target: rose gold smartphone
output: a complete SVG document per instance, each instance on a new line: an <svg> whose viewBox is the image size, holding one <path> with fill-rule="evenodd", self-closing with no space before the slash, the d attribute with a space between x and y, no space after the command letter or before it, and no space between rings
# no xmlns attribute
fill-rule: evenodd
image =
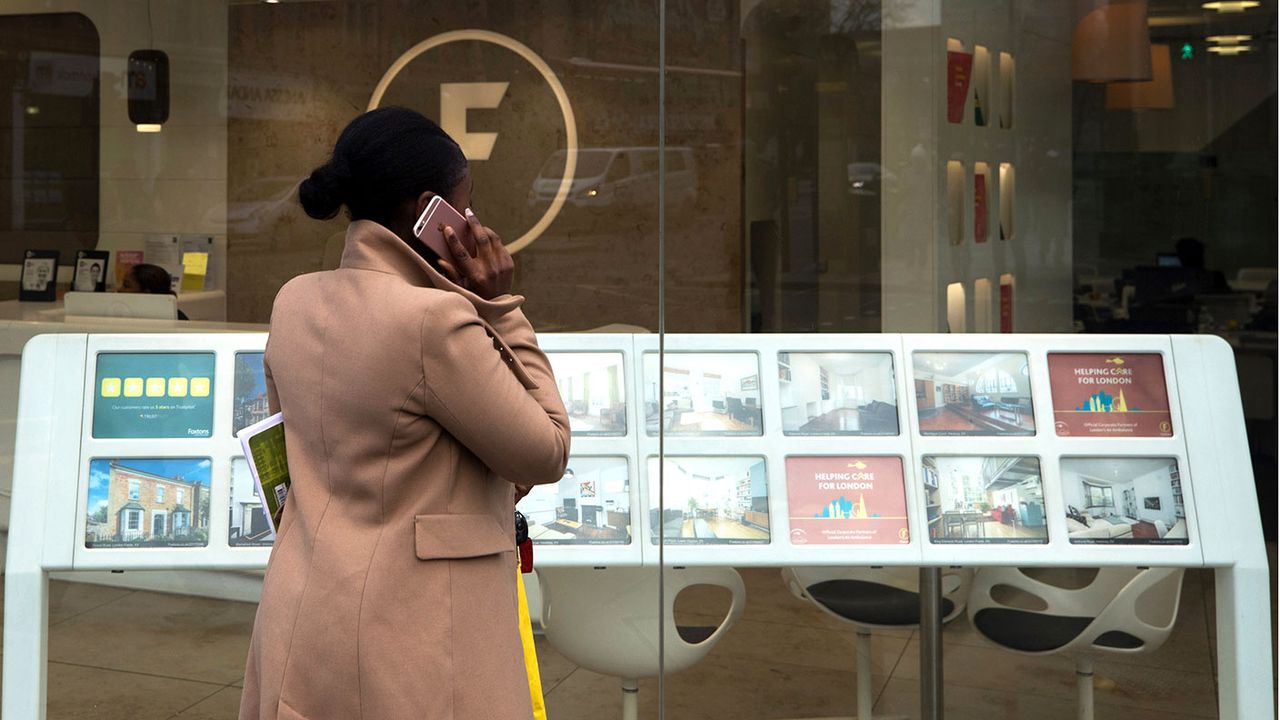
<svg viewBox="0 0 1280 720"><path fill-rule="evenodd" d="M451 227L468 253L474 257L476 253L476 244L471 234L470 227L464 216L445 201L442 196L433 197L414 225L413 230L415 236L442 259L453 262L453 254L448 245L440 228L441 224Z"/></svg>

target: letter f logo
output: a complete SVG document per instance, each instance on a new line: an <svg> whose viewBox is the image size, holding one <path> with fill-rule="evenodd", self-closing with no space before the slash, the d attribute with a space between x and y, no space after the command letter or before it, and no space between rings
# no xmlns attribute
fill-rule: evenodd
<svg viewBox="0 0 1280 720"><path fill-rule="evenodd" d="M441 126L459 145L467 160L488 160L497 139L497 133L471 133L466 130L467 112L470 108L483 109L497 109L510 83L504 82L488 82L484 83L442 83L440 102Z"/></svg>

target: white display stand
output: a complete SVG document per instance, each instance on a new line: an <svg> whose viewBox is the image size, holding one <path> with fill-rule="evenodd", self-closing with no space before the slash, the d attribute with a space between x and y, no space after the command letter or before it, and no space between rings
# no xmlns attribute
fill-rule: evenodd
<svg viewBox="0 0 1280 720"><path fill-rule="evenodd" d="M956 335L804 335L667 335L665 352L736 353L754 356L758 372L737 381L742 389L759 392L757 435L667 435L662 445L667 457L711 456L762 457L767 475L769 539L760 544L665 544L665 565L750 566L1168 566L1213 568L1216 575L1220 717L1247 719L1273 716L1269 579L1231 347L1210 336ZM5 592L3 719L44 718L49 572L85 570L262 569L270 548L230 546L225 510L230 504L230 465L241 450L231 431L235 353L261 351L266 334L54 335L33 338L23 354L18 434ZM86 548L84 539L92 458L211 458L208 547ZM1024 455L1039 458L1049 538L1042 544L934 544L929 538L921 460L928 455ZM1059 467L1062 458L1158 457L1176 459L1180 473L1188 541L1185 545L1079 545L1068 541ZM879 456L902 458L910 541L879 545L797 545L790 541L786 469L788 456ZM116 440L92 437L97 355L104 352L171 353L209 352L215 355L213 431L209 438ZM629 545L545 545L537 551L540 566L658 566L659 551L650 526L659 493L649 463L659 452L659 437L649 434L646 405L645 355L659 352L655 335L540 335L555 364L555 352L621 352L626 396L626 435L573 438L574 457L607 456L628 458L632 528ZM1156 353L1162 360L1173 430L1171 437L1145 438L1060 437L1054 430L1047 353ZM912 353L917 352L1025 352L1037 433L1021 437L921 436L915 399ZM782 429L779 353L878 353L891 354L899 431L896 436L788 435ZM655 416L666 423L666 397Z"/></svg>

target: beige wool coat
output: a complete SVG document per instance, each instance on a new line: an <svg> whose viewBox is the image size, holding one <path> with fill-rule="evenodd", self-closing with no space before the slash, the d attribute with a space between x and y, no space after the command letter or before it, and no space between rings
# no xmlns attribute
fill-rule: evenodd
<svg viewBox="0 0 1280 720"><path fill-rule="evenodd" d="M276 297L264 362L271 409L283 411L292 486L266 573L250 649L239 717L243 720L524 720L533 716L518 630L512 486L559 481L568 461L570 425L549 364L520 308L524 298L507 294L488 302L446 280L389 230L368 220L350 225L340 268L291 279Z"/></svg>

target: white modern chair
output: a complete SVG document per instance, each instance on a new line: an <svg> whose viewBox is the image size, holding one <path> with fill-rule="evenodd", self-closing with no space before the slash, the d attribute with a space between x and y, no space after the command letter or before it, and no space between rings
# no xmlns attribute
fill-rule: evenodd
<svg viewBox="0 0 1280 720"><path fill-rule="evenodd" d="M659 570L649 568L564 568L544 567L538 569L541 594L541 625L546 638L567 659L588 670L621 678L623 720L635 720L638 713L638 679L682 671L702 660L737 621L745 605L745 587L740 575L732 568L682 568L665 570L662 625L664 634L665 664L659 666L658 625ZM686 588L701 585L723 587L731 592L731 605L725 618L715 627L676 626L674 615L675 598Z"/></svg>
<svg viewBox="0 0 1280 720"><path fill-rule="evenodd" d="M1093 658L1102 653L1132 654L1155 651L1167 640L1177 616L1184 569L1175 568L1034 569L991 567L977 570L968 601L968 615L975 629L989 640L1009 650L1030 655L1066 654L1075 658L1078 695L1078 719L1093 719Z"/></svg>
<svg viewBox="0 0 1280 720"><path fill-rule="evenodd" d="M825 613L839 620L853 624L856 630L857 708L858 720L871 720L874 700L871 654L871 633L873 629L916 627L920 621L919 572L918 568L848 568L797 567L782 569L783 581L795 597L812 602ZM941 612L944 622L949 622L963 612L972 573L969 569L948 569L943 571Z"/></svg>

